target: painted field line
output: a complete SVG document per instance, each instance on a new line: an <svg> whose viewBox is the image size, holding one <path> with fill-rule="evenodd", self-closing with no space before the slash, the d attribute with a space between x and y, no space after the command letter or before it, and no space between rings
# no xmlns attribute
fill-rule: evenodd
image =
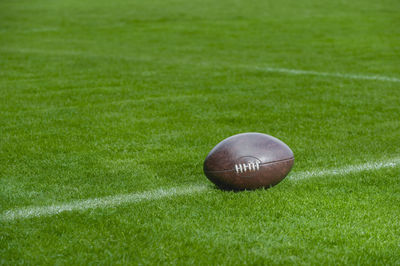
<svg viewBox="0 0 400 266"><path fill-rule="evenodd" d="M110 208L132 203L136 203L144 201L149 201L176 196L200 192L206 190L207 186L205 185L192 185L194 186L166 188L136 193L126 194L109 196L101 198L97 198L82 200L78 200L67 203L56 205L43 206L19 208L20 209L9 210L0 215L0 220L9 221L20 219L38 217L49 216L68 211L82 211L99 208Z"/></svg>
<svg viewBox="0 0 400 266"><path fill-rule="evenodd" d="M368 162L363 164L355 165L349 165L341 168L337 168L315 171L307 171L295 173L292 175L290 175L286 178L293 180L300 180L314 177L333 176L342 175L346 175L354 173L359 173L361 172L377 170L385 168L394 168L400 166L400 158L395 158L384 161L378 162Z"/></svg>
<svg viewBox="0 0 400 266"><path fill-rule="evenodd" d="M246 67L249 68L256 69L256 70L268 72L281 73L295 75L309 75L329 77L335 77L347 79L370 80L382 81L389 82L400 82L400 78L391 77L376 75L349 74L330 72L322 72L309 70L291 69L284 68L266 67Z"/></svg>
<svg viewBox="0 0 400 266"><path fill-rule="evenodd" d="M294 69L283 68L277 67L241 65L239 68L252 69L268 72L281 73L295 75L309 75L331 77L335 77L347 79L367 80L371 80L389 82L400 82L400 78L377 75L343 73L327 72L322 72L310 70ZM95 58L116 59L134 62L153 62L156 60L149 56L134 57L123 55L104 55L70 50L52 51L38 49L24 48L17 49L1 48L0 52L25 53L32 53L52 55L56 55L75 56L87 58ZM196 65L202 65L207 66L211 64L208 62L199 62L197 63L192 61L182 60L175 61L167 60L168 63ZM163 61L158 60L159 63L163 63Z"/></svg>
<svg viewBox="0 0 400 266"><path fill-rule="evenodd" d="M41 206L34 206L14 209L3 212L0 216L0 221L11 221L15 220L56 215L56 214L69 211L85 211L90 209L103 208L110 208L120 206L126 204L136 203L146 201L150 201L182 195L192 194L206 191L209 186L205 185L191 185L193 186L181 187L165 188L137 193L110 196L101 198L96 198L84 200L78 200L67 203L57 205ZM385 168L394 168L400 166L400 157L380 162L370 162L358 165L351 165L340 168L321 170L300 172L291 174L288 179L296 181L297 180L302 180L307 178L328 176L343 175L368 171L377 170Z"/></svg>

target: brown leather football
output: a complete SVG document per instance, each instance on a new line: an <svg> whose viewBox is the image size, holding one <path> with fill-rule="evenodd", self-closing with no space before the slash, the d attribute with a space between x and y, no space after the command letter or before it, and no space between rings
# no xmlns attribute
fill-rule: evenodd
<svg viewBox="0 0 400 266"><path fill-rule="evenodd" d="M204 162L204 172L208 179L222 189L231 190L258 189L262 187L267 188L275 185L285 178L292 168L294 161L294 155L290 148L284 143L278 139L268 135L259 133L242 133L228 138L216 145L209 153Z"/></svg>

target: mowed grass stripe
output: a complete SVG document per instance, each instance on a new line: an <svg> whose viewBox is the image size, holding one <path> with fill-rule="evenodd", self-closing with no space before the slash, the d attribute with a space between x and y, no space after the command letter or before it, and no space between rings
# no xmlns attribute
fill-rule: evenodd
<svg viewBox="0 0 400 266"><path fill-rule="evenodd" d="M305 75L340 78L345 79L368 80L387 82L393 82L397 83L400 82L400 78L379 75L357 74L347 73L323 72L310 70L285 68L277 67L241 65L232 68L251 69L266 72L287 74L292 75ZM3 52L20 53L24 53L43 54L53 56L75 56L87 58L100 58L112 60L121 60L131 62L152 62L157 61L161 63L166 61L156 60L150 57L138 57L114 55L105 55L86 53L88 52L83 53L75 51L48 51L36 49L2 49ZM211 65L207 62L197 62L184 60L174 61L168 60L167 64L185 64L197 66L203 66L207 67ZM217 66L226 67L232 67L232 64L222 64L212 64L213 67Z"/></svg>
<svg viewBox="0 0 400 266"><path fill-rule="evenodd" d="M170 197L198 193L206 190L210 186L198 184L184 187L162 188L160 189L136 193L110 196L106 197L83 200L78 200L58 205L42 206L34 206L28 207L5 211L0 217L0 220L7 221L37 217L50 216L69 211L85 211L90 209L103 208L111 208L126 204L139 203L137 202L157 200ZM291 180L303 180L307 178L340 175L345 175L367 171L371 171L386 168L394 168L400 165L400 157L378 162L370 162L358 165L350 165L340 168L300 172L294 174L287 177Z"/></svg>
<svg viewBox="0 0 400 266"><path fill-rule="evenodd" d="M177 102L186 100L199 98L203 99L208 96L200 95L170 95L168 96L159 96L139 98L127 99L118 100L101 102L88 102L84 105L77 105L55 106L49 107L35 106L34 104L25 106L26 109L19 108L22 110L14 111L4 111L0 110L0 114L6 114L13 115L20 114L43 113L68 110L93 110L93 108L99 108L103 107L116 106L120 108L128 104L139 104L144 103L146 104L160 102Z"/></svg>

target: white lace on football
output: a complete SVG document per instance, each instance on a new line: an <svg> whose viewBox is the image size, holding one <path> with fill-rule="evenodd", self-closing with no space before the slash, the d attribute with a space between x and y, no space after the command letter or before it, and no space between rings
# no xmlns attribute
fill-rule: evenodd
<svg viewBox="0 0 400 266"><path fill-rule="evenodd" d="M236 164L235 165L235 169L236 173L242 173L247 171L255 171L259 170L259 162L248 162L250 163Z"/></svg>

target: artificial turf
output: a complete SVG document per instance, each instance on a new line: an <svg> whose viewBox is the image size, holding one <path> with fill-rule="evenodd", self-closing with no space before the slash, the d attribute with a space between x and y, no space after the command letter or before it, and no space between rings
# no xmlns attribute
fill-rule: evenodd
<svg viewBox="0 0 400 266"><path fill-rule="evenodd" d="M209 185L203 192L80 212L65 212L54 216L0 221L0 264L255 264L400 264L400 192L399 167L341 175L305 178L301 180L287 179L272 189L238 193L218 191L202 174L202 163L209 150L222 139L241 132L262 132L278 137L293 149L296 161L292 174L307 171L319 171L400 157L400 81L400 2L392 0L320 1L315 0L295 1L186 1L178 0L130 1L78 0L50 1L2 0L0 6L0 212L27 206L38 206L180 186ZM343 74L335 76L276 71L271 68ZM364 79L359 76L395 78L384 80Z"/></svg>

